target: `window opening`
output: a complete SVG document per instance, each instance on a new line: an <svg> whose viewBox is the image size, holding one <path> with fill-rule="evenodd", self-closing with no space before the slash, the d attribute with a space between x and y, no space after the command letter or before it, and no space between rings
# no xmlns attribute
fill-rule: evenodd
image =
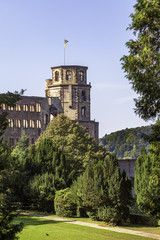
<svg viewBox="0 0 160 240"><path fill-rule="evenodd" d="M14 123L13 119L8 119L8 126L10 127L14 127Z"/></svg>
<svg viewBox="0 0 160 240"><path fill-rule="evenodd" d="M24 104L23 107L23 111L28 111L28 105Z"/></svg>
<svg viewBox="0 0 160 240"><path fill-rule="evenodd" d="M79 74L79 78L81 82L84 80L84 75L83 71L80 71Z"/></svg>
<svg viewBox="0 0 160 240"><path fill-rule="evenodd" d="M30 112L34 112L35 110L35 109L34 105L30 105Z"/></svg>
<svg viewBox="0 0 160 240"><path fill-rule="evenodd" d="M86 115L86 107L82 107L81 110L81 115L84 116Z"/></svg>
<svg viewBox="0 0 160 240"><path fill-rule="evenodd" d="M69 69L66 73L66 80L71 81L71 71Z"/></svg>
<svg viewBox="0 0 160 240"><path fill-rule="evenodd" d="M86 93L83 89L82 94L82 100L85 101L86 101Z"/></svg>
<svg viewBox="0 0 160 240"><path fill-rule="evenodd" d="M16 104L16 111L21 111L21 106L18 104Z"/></svg>
<svg viewBox="0 0 160 240"><path fill-rule="evenodd" d="M34 120L30 120L30 128L34 128L35 127Z"/></svg>
<svg viewBox="0 0 160 240"><path fill-rule="evenodd" d="M15 122L15 126L18 128L22 127L21 126L21 121L18 119L16 119Z"/></svg>
<svg viewBox="0 0 160 240"><path fill-rule="evenodd" d="M40 103L36 103L36 112L41 112L41 107Z"/></svg>
<svg viewBox="0 0 160 240"><path fill-rule="evenodd" d="M37 120L37 128L41 128L41 121L39 120Z"/></svg>
<svg viewBox="0 0 160 240"><path fill-rule="evenodd" d="M24 128L28 128L28 120L23 120L23 126Z"/></svg>
<svg viewBox="0 0 160 240"><path fill-rule="evenodd" d="M55 73L55 81L59 81L59 72L57 70Z"/></svg>

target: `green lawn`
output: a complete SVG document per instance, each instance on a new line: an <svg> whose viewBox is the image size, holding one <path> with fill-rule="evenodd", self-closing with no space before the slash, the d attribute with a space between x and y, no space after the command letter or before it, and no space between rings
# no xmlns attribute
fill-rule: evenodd
<svg viewBox="0 0 160 240"><path fill-rule="evenodd" d="M146 238L132 235L125 234L113 232L111 231L103 230L87 227L70 224L68 223L58 222L50 220L45 220L40 218L34 217L21 216L17 218L16 222L20 221L24 222L24 228L22 232L20 234L20 240L123 240L151 240L150 238Z"/></svg>

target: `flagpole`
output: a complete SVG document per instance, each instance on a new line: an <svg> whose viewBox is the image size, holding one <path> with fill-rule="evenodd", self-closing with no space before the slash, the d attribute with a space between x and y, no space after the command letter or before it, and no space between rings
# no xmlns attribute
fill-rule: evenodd
<svg viewBox="0 0 160 240"><path fill-rule="evenodd" d="M64 39L64 66L65 64L65 49L66 45L68 42L69 41Z"/></svg>
<svg viewBox="0 0 160 240"><path fill-rule="evenodd" d="M65 64L65 45L64 47L64 66Z"/></svg>

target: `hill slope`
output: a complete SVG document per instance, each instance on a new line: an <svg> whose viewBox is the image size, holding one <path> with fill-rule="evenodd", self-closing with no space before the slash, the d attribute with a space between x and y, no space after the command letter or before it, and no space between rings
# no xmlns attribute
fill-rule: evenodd
<svg viewBox="0 0 160 240"><path fill-rule="evenodd" d="M117 158L137 158L140 152L141 147L142 148L146 148L147 151L149 147L149 146L148 142L145 141L142 136L144 134L150 135L151 133L151 126L146 126L148 127L140 127L127 129L114 132L108 135L107 134L102 138L100 140L100 144L103 144L109 151L115 154Z"/></svg>

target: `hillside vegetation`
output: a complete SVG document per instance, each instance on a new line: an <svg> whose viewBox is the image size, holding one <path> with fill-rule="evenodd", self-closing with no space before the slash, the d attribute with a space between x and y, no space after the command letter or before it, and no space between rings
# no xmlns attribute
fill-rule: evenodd
<svg viewBox="0 0 160 240"><path fill-rule="evenodd" d="M107 135L107 134L102 138L100 140L100 144L102 144L106 147L108 151L115 154L117 158L137 158L140 152L141 147L142 148L145 148L147 151L149 147L149 143L144 140L143 136L144 134L149 135L151 134L151 126L147 126L145 127L141 127L133 128L117 131Z"/></svg>

